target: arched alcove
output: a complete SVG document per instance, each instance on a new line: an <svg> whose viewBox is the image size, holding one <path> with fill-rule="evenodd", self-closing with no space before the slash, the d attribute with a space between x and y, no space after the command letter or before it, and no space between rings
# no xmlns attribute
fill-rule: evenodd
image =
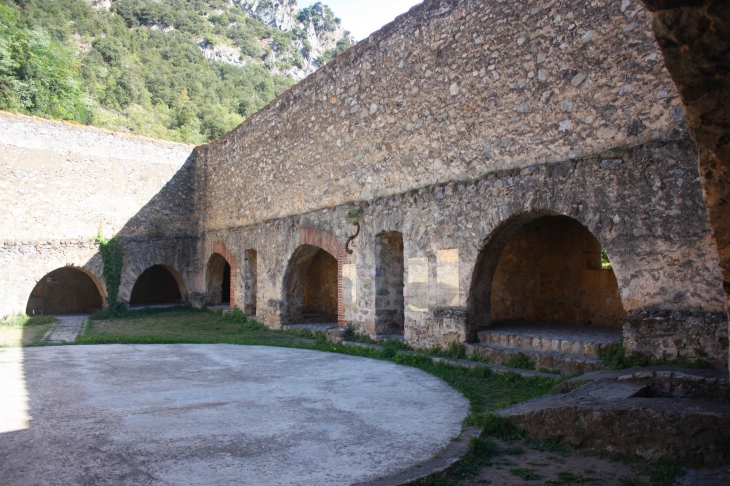
<svg viewBox="0 0 730 486"><path fill-rule="evenodd" d="M323 249L313 245L304 244L297 248L290 259L284 279L284 291L286 310L282 318L283 323L302 323L306 322L317 323L337 322L338 314L338 263L336 258Z"/></svg>
<svg viewBox="0 0 730 486"><path fill-rule="evenodd" d="M224 256L218 253L213 253L209 259L207 267L206 292L206 304L211 305L230 304L232 300L231 271L231 266Z"/></svg>
<svg viewBox="0 0 730 486"><path fill-rule="evenodd" d="M104 303L101 284L90 274L86 271L75 267L62 267L47 274L36 284L29 297L26 309L27 315L39 315L84 314L98 311L103 308Z"/></svg>
<svg viewBox="0 0 730 486"><path fill-rule="evenodd" d="M579 222L567 216L542 213L526 213L514 217L504 223L493 232L480 253L475 267L469 299L470 322L472 330L487 327L497 322L506 321L620 327L624 313L616 278L612 269L603 269L601 263L601 245L593 234Z"/></svg>
<svg viewBox="0 0 730 486"><path fill-rule="evenodd" d="M137 279L131 292L130 303L131 306L166 304L177 304L183 302L185 293L183 280L176 270L166 265L155 265L146 269Z"/></svg>
<svg viewBox="0 0 730 486"><path fill-rule="evenodd" d="M375 332L379 334L404 334L404 271L403 234L394 230L377 235L375 243L375 285L376 289L375 306Z"/></svg>

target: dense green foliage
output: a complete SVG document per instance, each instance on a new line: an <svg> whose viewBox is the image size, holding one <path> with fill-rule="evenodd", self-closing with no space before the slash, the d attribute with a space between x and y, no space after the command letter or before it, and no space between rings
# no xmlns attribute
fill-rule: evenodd
<svg viewBox="0 0 730 486"><path fill-rule="evenodd" d="M606 250L602 248L601 251L601 259L602 269L612 269L612 265L608 257Z"/></svg>
<svg viewBox="0 0 730 486"><path fill-rule="evenodd" d="M263 39L272 39L279 59L283 51L290 50L296 33L284 33L245 16L240 9L220 0L114 0L109 11L93 8L86 0L0 0L0 109L52 118L69 120L171 140L199 143L218 137L259 109L292 84L289 78L271 75L264 66L271 50ZM207 60L196 42L215 44L224 40L257 60L242 67ZM298 51L281 62L295 62Z"/></svg>
<svg viewBox="0 0 730 486"><path fill-rule="evenodd" d="M100 228L95 240L99 247L103 263L103 272L106 283L108 308L105 310L113 315L122 313L126 310L125 306L117 301L118 294L123 264L123 253L121 244L117 238L105 239Z"/></svg>

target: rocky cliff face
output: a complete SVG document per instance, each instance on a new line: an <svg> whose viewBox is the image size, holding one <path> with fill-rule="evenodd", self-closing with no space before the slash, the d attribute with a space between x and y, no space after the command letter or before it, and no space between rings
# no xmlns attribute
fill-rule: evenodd
<svg viewBox="0 0 730 486"><path fill-rule="evenodd" d="M296 19L299 13L298 0L234 0L244 11L252 17L271 27L284 31L291 31L295 28Z"/></svg>
<svg viewBox="0 0 730 486"><path fill-rule="evenodd" d="M354 43L354 39L341 25L340 21L328 6L320 2L300 10L297 0L232 0L248 16L280 31L293 34L293 38L289 46L283 46L272 38L263 40L271 50L264 59L265 66L275 74L284 74L299 80L310 74L337 54ZM292 66L284 69L276 65L289 62Z"/></svg>

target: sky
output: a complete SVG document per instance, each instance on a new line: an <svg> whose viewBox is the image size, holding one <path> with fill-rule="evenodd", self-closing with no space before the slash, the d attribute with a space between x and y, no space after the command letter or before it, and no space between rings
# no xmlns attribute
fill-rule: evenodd
<svg viewBox="0 0 730 486"><path fill-rule="evenodd" d="M396 16L406 12L414 5L419 4L423 0L320 0L331 8L336 16L342 19L342 25L344 29L349 30L358 41L367 37L372 33L393 20ZM309 6L317 2L318 0L299 0L300 9Z"/></svg>

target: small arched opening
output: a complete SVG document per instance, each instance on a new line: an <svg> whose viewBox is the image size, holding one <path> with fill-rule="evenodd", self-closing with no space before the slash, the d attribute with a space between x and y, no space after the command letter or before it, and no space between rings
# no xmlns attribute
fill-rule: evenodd
<svg viewBox="0 0 730 486"><path fill-rule="evenodd" d="M210 258L208 262L207 269L206 304L211 305L231 304L232 299L231 270L231 265L220 253L214 253Z"/></svg>
<svg viewBox="0 0 730 486"><path fill-rule="evenodd" d="M610 265L602 265L602 247L594 235L578 221L566 216L541 213L526 213L510 219L494 231L478 257L473 277L469 301L471 328L476 330L507 322L564 324L569 325L591 325L607 327L621 327L624 313L616 278Z"/></svg>
<svg viewBox="0 0 730 486"><path fill-rule="evenodd" d="M376 289L375 306L375 332L379 334L400 335L404 334L404 272L403 237L402 233L395 231L381 233L376 237L375 246L375 285Z"/></svg>
<svg viewBox="0 0 730 486"><path fill-rule="evenodd" d="M141 306L178 304L184 301L184 286L182 278L175 269L166 265L155 265L148 268L140 275L135 283L131 293L130 302L130 306Z"/></svg>
<svg viewBox="0 0 730 486"><path fill-rule="evenodd" d="M26 314L33 315L87 314L102 310L103 306L103 291L101 285L94 277L84 270L74 267L62 267L47 274L36 284L29 297L26 308Z"/></svg>
<svg viewBox="0 0 730 486"><path fill-rule="evenodd" d="M286 324L305 323L328 323L337 322L338 316L338 263L336 258L325 250L313 245L304 244L297 248L291 258L284 278L285 310L282 316L282 322Z"/></svg>

